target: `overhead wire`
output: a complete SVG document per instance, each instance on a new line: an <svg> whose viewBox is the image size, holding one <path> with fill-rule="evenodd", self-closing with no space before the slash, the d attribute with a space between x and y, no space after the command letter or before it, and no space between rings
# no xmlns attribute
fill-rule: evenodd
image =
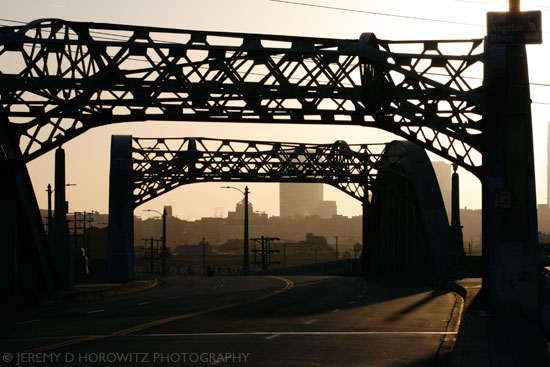
<svg viewBox="0 0 550 367"><path fill-rule="evenodd" d="M302 3L286 0L269 0L267 1L303 5L341 10L363 12L371 14L380 15L402 17L411 19L435 21L447 23L458 24L457 22L440 20L428 18L423 18L404 16L392 14L381 13L350 9L332 7ZM96 34L98 39L113 41L124 41L128 39L121 35L112 33L96 31L90 31L90 34ZM27 24L26 22L10 19L0 18L0 21L22 24ZM533 86L546 87L550 87L549 83L530 82L529 84ZM462 78L476 80L483 80L483 77L465 76ZM448 75L439 73L427 72L426 75L443 76L448 77ZM267 74L252 72L248 75L252 75L265 77L269 75ZM146 60L129 57L128 60L143 62L147 62ZM533 104L550 105L550 102L532 102ZM169 43L168 41L155 39L152 41ZM477 24L459 23L465 25L475 25ZM201 69L209 69L205 66L200 66ZM297 76L290 79L300 79ZM279 59L282 57L274 57ZM349 83L343 83L350 85ZM111 37L104 37L109 36ZM117 38L110 38L115 37Z"/></svg>

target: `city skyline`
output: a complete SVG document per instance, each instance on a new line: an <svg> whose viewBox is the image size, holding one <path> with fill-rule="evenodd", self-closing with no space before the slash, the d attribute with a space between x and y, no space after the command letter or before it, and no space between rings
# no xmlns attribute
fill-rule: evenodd
<svg viewBox="0 0 550 367"><path fill-rule="evenodd" d="M416 3L399 0L391 0L383 3L350 1L344 10L335 9L336 3L331 1L315 3L326 8L272 1L236 1L229 3L206 1L191 4L165 0L160 7L145 1L91 2L49 1L24 0L20 2L6 4L3 17L9 21L27 22L39 18L53 17L75 20L155 26L176 28L357 39L364 32L373 32L381 39L459 39L480 38L484 36L486 11L506 11L506 1L468 2L451 0L439 1L427 0ZM111 134L131 134L142 137L195 136L206 136L218 138L327 143L342 140L352 143L385 143L398 138L391 134L371 128L344 126L304 126L298 125L162 122L151 122L118 124L94 129L65 144L67 155L67 181L77 185L66 190L71 210L107 212L108 200L109 143ZM544 68L544 60L550 57L550 49L544 45L528 46L530 65L533 123L538 202L546 204L546 128L550 106L546 93L550 79ZM239 198L238 193L221 190L218 183L187 185L160 197L136 209L136 215L147 216L142 210L162 208L166 203L173 203L179 218L190 219L211 216L220 208L227 211ZM48 183L53 183L53 151L29 163L29 169L40 207L45 209L47 197L45 191ZM277 184L236 183L242 190L247 184L251 191L250 199L256 207L272 215L278 215ZM478 180L459 168L461 179L461 207L480 208L481 190ZM333 188L325 185L325 200L337 200L339 213L347 216L360 215L361 203ZM537 9L536 2L523 1L522 10ZM545 16L548 9L543 9L543 30L547 22ZM431 153L432 160L442 160Z"/></svg>

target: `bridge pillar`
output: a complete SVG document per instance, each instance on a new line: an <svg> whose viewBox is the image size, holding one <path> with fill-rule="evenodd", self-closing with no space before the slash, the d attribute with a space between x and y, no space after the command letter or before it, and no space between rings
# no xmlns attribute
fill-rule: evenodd
<svg viewBox="0 0 550 367"><path fill-rule="evenodd" d="M537 310L537 296L539 261L532 127L530 105L529 83L526 52L525 46L504 46L487 44L486 49L485 78L484 87L487 96L483 140L484 175L482 180L483 220L483 250L484 266L483 283L491 307L496 310L520 312L533 315Z"/></svg>
<svg viewBox="0 0 550 367"><path fill-rule="evenodd" d="M3 253L0 262L0 290L6 299L35 297L40 294L52 293L55 285L52 275L52 268L43 224L31 181L20 151L9 125L9 120L0 114L0 171L3 175L0 185L0 232L2 236Z"/></svg>
<svg viewBox="0 0 550 367"><path fill-rule="evenodd" d="M113 282L127 282L133 279L134 255L133 230L133 212L134 208L132 187L133 183L132 176L133 172L131 152L132 154L132 136L128 135L113 135L111 143L111 155L110 170L109 193L109 241L108 256L109 280Z"/></svg>

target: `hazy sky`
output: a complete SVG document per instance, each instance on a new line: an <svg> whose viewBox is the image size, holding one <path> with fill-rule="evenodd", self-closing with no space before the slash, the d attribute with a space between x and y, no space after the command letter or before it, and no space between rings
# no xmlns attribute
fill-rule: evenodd
<svg viewBox="0 0 550 367"><path fill-rule="evenodd" d="M355 39L365 32L373 32L381 39L456 39L481 38L485 36L486 11L503 11L507 9L507 0L346 0L295 0L299 2L358 10L350 11L311 7L266 0L159 0L155 1L135 0L19 0L3 2L1 24L13 24L4 20L29 21L39 18L59 18L78 21L91 21L202 30L277 34ZM143 122L113 125L92 130L64 145L67 156L67 181L78 185L66 189L71 211L91 211L108 212L108 164L111 134L128 134L144 137L195 136L257 140L326 143L341 139L353 143L377 143L390 141L397 137L382 131L368 128L350 127L250 124L227 124L172 122ZM195 219L223 211L224 217L243 196L235 190L222 190L218 182L183 186L138 208L135 214L147 217L151 214L141 211L147 208L159 210L166 204L172 204L175 215L183 219ZM531 86L532 102L543 102L532 104L538 203L546 203L546 162L547 122L550 116L550 86ZM54 156L52 152L30 162L29 169L40 206L45 209L47 200L45 189L48 183L53 183L54 171L53 166ZM278 184L249 183L250 198L255 210L278 216ZM550 58L550 46L544 44L528 46L531 82L550 84L548 65ZM460 169L461 176L461 207L480 208L481 191L478 180ZM338 200L338 213L350 216L361 214L361 207L357 201L335 189L325 186L325 200ZM522 0L522 10L543 10L543 30L550 30L550 5L541 5L545 0ZM462 25L414 19L414 17L435 19L480 25ZM406 16L410 18L368 14L360 11L365 11ZM245 184L237 183L237 187L244 188ZM441 160L432 154L433 160Z"/></svg>

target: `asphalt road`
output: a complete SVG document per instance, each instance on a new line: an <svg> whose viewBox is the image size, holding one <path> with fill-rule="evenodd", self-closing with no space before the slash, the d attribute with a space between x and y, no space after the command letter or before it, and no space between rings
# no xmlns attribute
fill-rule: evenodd
<svg viewBox="0 0 550 367"><path fill-rule="evenodd" d="M0 323L4 335L0 338L2 365L37 366L228 366L431 366L441 362L445 349L456 334L462 301L458 295L422 284L351 277L290 276L286 277L220 277L216 278L184 277L168 278L165 283L153 289L115 297L28 309L5 315Z"/></svg>

